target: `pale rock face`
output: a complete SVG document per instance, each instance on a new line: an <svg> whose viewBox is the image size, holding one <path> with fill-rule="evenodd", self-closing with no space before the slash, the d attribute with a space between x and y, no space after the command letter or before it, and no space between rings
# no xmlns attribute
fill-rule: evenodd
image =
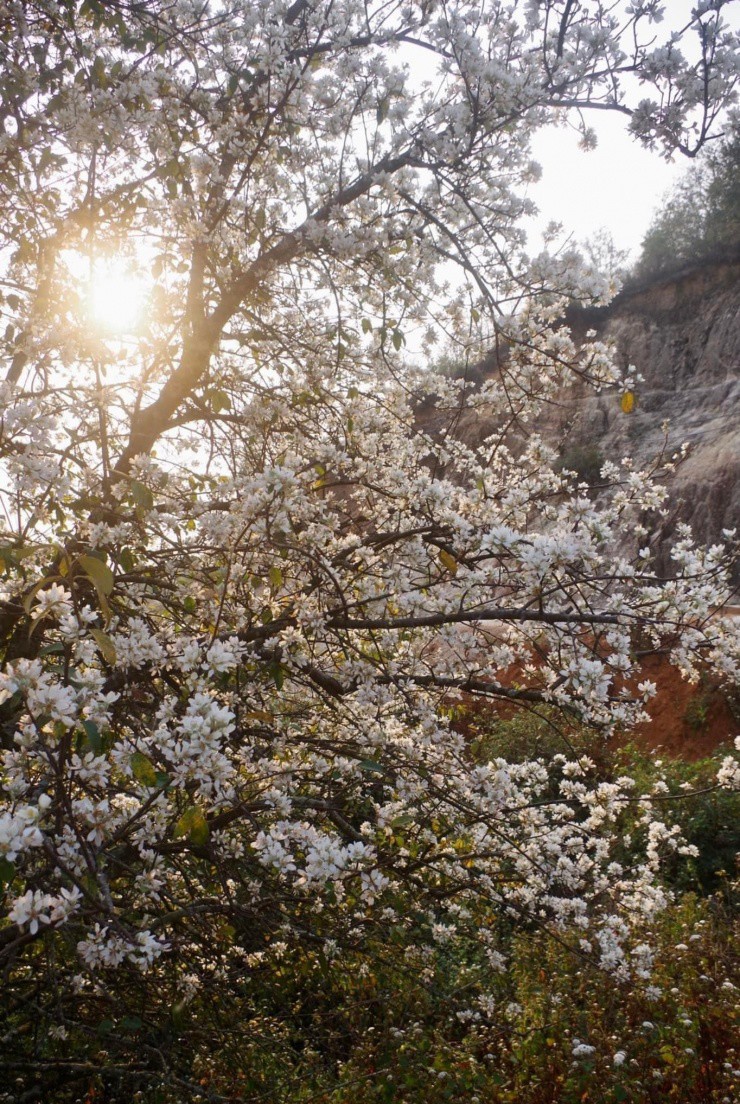
<svg viewBox="0 0 740 1104"><path fill-rule="evenodd" d="M724 529L740 528L740 262L739 258L697 266L620 294L609 307L571 318L575 330L595 328L599 339L616 342L619 364L634 364L643 379L636 389L637 403L631 414L623 414L615 394L585 395L582 389L557 412L546 429L566 453L578 446L594 446L605 459L630 454L641 468L666 447L666 459L687 444L686 458L664 480L670 491L669 514L652 537L663 567L667 565L667 550L678 522L688 522L703 545L719 541Z"/></svg>
<svg viewBox="0 0 740 1104"><path fill-rule="evenodd" d="M539 416L535 429L560 455L563 466L575 469L590 484L598 485L601 462L631 456L636 469L650 469L662 453L657 477L670 490L666 518L646 517L645 525L661 571L670 572L669 552L678 523L688 523L702 546L722 541L722 531L740 527L740 256L702 264L621 292L607 307L570 309L565 318L578 344L590 333L595 340L616 344L616 362L621 368L632 364L641 378L635 388L636 403L631 413L624 413L615 389L598 392L576 380ZM461 410L454 432L468 444L477 444L504 422L494 423L471 408ZM450 431L442 414L423 408L418 417L432 434ZM475 389L498 372L493 356L470 373ZM680 461L666 470L664 464L679 457ZM516 452L515 438L509 443Z"/></svg>

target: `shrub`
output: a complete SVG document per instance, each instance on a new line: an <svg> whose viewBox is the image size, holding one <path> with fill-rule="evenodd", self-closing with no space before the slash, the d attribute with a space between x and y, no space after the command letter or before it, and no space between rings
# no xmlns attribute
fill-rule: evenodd
<svg viewBox="0 0 740 1104"><path fill-rule="evenodd" d="M632 277L639 280L661 275L687 264L737 248L740 243L740 130L736 125L717 148L708 151L678 182L673 190L664 201L642 243L642 250Z"/></svg>

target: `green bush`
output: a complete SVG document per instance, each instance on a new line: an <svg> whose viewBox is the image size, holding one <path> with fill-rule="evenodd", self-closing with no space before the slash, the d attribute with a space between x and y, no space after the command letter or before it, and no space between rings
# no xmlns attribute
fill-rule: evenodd
<svg viewBox="0 0 740 1104"><path fill-rule="evenodd" d="M581 445L572 445L563 451L557 465L559 471L567 470L575 473L579 481L592 486L600 482L600 475L605 459L603 453L594 445L585 444Z"/></svg>
<svg viewBox="0 0 740 1104"><path fill-rule="evenodd" d="M711 150L680 179L670 195L665 199L643 241L641 254L634 269L633 278L639 281L669 272L686 264L734 249L740 244L740 129L736 126L716 149Z"/></svg>
<svg viewBox="0 0 740 1104"><path fill-rule="evenodd" d="M716 775L725 753L721 748L711 757L694 762L655 756L632 743L614 748L598 733L574 722L566 728L556 713L541 709L537 712L519 713L504 720L484 713L468 716L467 727L474 752L482 758L502 757L516 763L539 758L549 762L556 754L589 755L606 777L616 778L624 774L635 779L637 792L649 793L659 787L657 798L664 807L663 816L667 823L678 825L686 843L696 848L699 855L670 854L665 863L663 874L667 886L673 890L707 895L717 892L733 876L740 847L740 794L716 786ZM625 816L625 832L633 833L635 853L641 842L640 832Z"/></svg>
<svg viewBox="0 0 740 1104"><path fill-rule="evenodd" d="M129 980L127 1016L110 1020L105 990L85 990L76 997L74 1038L46 1039L38 1015L34 1051L60 1064L54 1104L74 1104L83 1097L65 1084L64 1057L72 1050L89 1064L85 1104L180 1104L179 1091L144 1075L131 1097L131 1079L117 1085L113 1057L128 1050L165 1053L192 1097L219 1104L527 1104L724 1104L737 1098L740 1054L736 1048L738 986L731 862L737 839L737 796L713 787L719 757L693 764L657 759L631 744L613 751L600 735L576 723L565 729L548 712L503 718L460 710L454 722L467 733L472 754L483 760L500 756L514 762L587 754L608 774L634 776L637 794L652 792L665 806L665 821L678 825L699 856L673 855L665 873L674 899L643 928L654 957L649 979L622 981L599 968L576 928L547 933L534 918L508 917L492 903L463 908L454 940L435 924L434 908L399 899L385 924L358 910L354 919L361 934L354 954L344 933L342 954L333 956L329 929L322 940L302 940L300 915L284 917L269 939L286 942L283 957L264 957L259 951L270 925L246 955L243 940L225 922L212 933L221 969L239 978L240 1001L220 1000L218 978L195 978L191 1000L182 1001L179 968L173 961L171 985L163 984L156 1003L139 1000L135 971ZM639 805L624 812L625 859L639 841ZM480 933L490 932L502 960L488 955ZM10 1087L0 1088L0 1101L17 1104ZM37 1004L54 998L38 990Z"/></svg>
<svg viewBox="0 0 740 1104"><path fill-rule="evenodd" d="M683 838L697 849L697 856L673 855L663 870L667 886L678 891L693 891L706 896L728 885L727 879L732 878L740 848L740 795L736 792L718 788L714 781L723 756L722 751L709 758L694 762L663 758L657 760L634 745L629 745L616 752L614 770L633 776L641 789L648 790L659 783L666 788L660 796L666 806L666 819L680 827Z"/></svg>

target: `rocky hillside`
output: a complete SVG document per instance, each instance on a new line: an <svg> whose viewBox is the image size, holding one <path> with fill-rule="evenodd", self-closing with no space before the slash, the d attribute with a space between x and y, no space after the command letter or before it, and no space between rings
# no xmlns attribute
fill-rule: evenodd
<svg viewBox="0 0 740 1104"><path fill-rule="evenodd" d="M560 408L550 429L568 466L597 467L600 458L630 455L642 465L662 450L667 424L667 449L670 454L686 443L689 453L670 481L671 511L666 523L653 540L663 559L677 521L687 521L704 544L720 539L722 529L740 528L740 255L686 269L658 281L623 292L605 309L574 313L569 320L576 334L593 327L600 337L616 341L620 360L636 366L644 378L638 389L636 408L629 414L623 414L613 395L575 395Z"/></svg>
<svg viewBox="0 0 740 1104"><path fill-rule="evenodd" d="M662 452L667 460L686 445L685 457L671 476L660 476L670 490L669 515L651 540L660 569L671 570L668 552L678 522L688 522L702 545L720 541L724 529L740 529L740 252L710 260L624 291L606 307L572 310L566 319L577 340L584 339L587 331L595 331L598 339L614 341L620 363L635 365L642 378L637 388L635 408L625 414L614 391L598 394L576 383L537 425L538 430L558 452L563 466L576 471L584 480L597 486L602 460L630 456L638 467L649 467ZM470 408L460 409L451 428L449 417L426 405L419 409L420 424L436 435L450 432L475 445L495 429ZM479 382L498 371L493 357L473 371L472 378ZM734 581L740 586L740 563Z"/></svg>
<svg viewBox="0 0 740 1104"><path fill-rule="evenodd" d="M740 255L697 265L621 293L607 308L573 311L567 319L576 337L583 339L588 330L595 330L599 339L615 341L620 362L635 365L643 378L637 389L636 407L627 415L613 392L599 395L576 385L538 428L560 452L563 465L578 471L582 478L597 485L602 461L630 455L639 466L647 465L664 450L670 455L687 444L687 456L668 481L671 508L662 529L652 536L661 568L671 570L668 553L677 522L687 521L703 544L720 540L723 529L740 528ZM649 708L651 721L632 734L645 748L688 759L702 758L739 732L740 699L708 674L697 684L686 683L663 655L646 656L636 680L649 678L659 689ZM468 409L457 419L455 432L473 444L492 430ZM450 429L427 410L421 415L424 426L436 433ZM495 365L482 365L476 374L479 380L496 371ZM740 616L740 597L732 599ZM740 564L735 579L740 585Z"/></svg>

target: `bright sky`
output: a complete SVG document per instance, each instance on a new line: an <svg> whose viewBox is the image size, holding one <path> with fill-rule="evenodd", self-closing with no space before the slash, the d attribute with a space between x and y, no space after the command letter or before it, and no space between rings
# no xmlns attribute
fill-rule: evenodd
<svg viewBox="0 0 740 1104"><path fill-rule="evenodd" d="M631 250L634 259L656 208L673 183L692 163L679 153L669 163L656 152L650 152L628 135L626 118L593 112L586 120L598 135L598 147L589 153L580 150L578 133L566 127L549 127L536 136L533 146L535 157L542 167L542 179L530 189L530 195L541 211L535 226L541 230L551 221L562 222L564 231L582 241L604 226L610 231L618 248ZM678 29L688 22L695 0L665 0L666 19L656 27L660 41L666 38L669 29ZM737 0L724 11L725 22L734 28L740 27L740 4ZM691 56L691 41L687 38L681 46L685 54ZM530 234L530 248L533 252L537 245L536 237Z"/></svg>
<svg viewBox="0 0 740 1104"><path fill-rule="evenodd" d="M534 142L534 153L543 170L541 180L530 189L530 194L541 211L535 225L541 229L551 221L562 222L564 232L582 242L604 226L610 231L618 249L631 249L634 259L651 221L653 212L674 181L690 164L689 160L678 154L670 163L641 147L626 131L625 121L619 117L604 116L591 122L599 138L598 148L587 153L579 149L579 136L570 129L551 127L537 135ZM531 249L536 240L531 237Z"/></svg>

